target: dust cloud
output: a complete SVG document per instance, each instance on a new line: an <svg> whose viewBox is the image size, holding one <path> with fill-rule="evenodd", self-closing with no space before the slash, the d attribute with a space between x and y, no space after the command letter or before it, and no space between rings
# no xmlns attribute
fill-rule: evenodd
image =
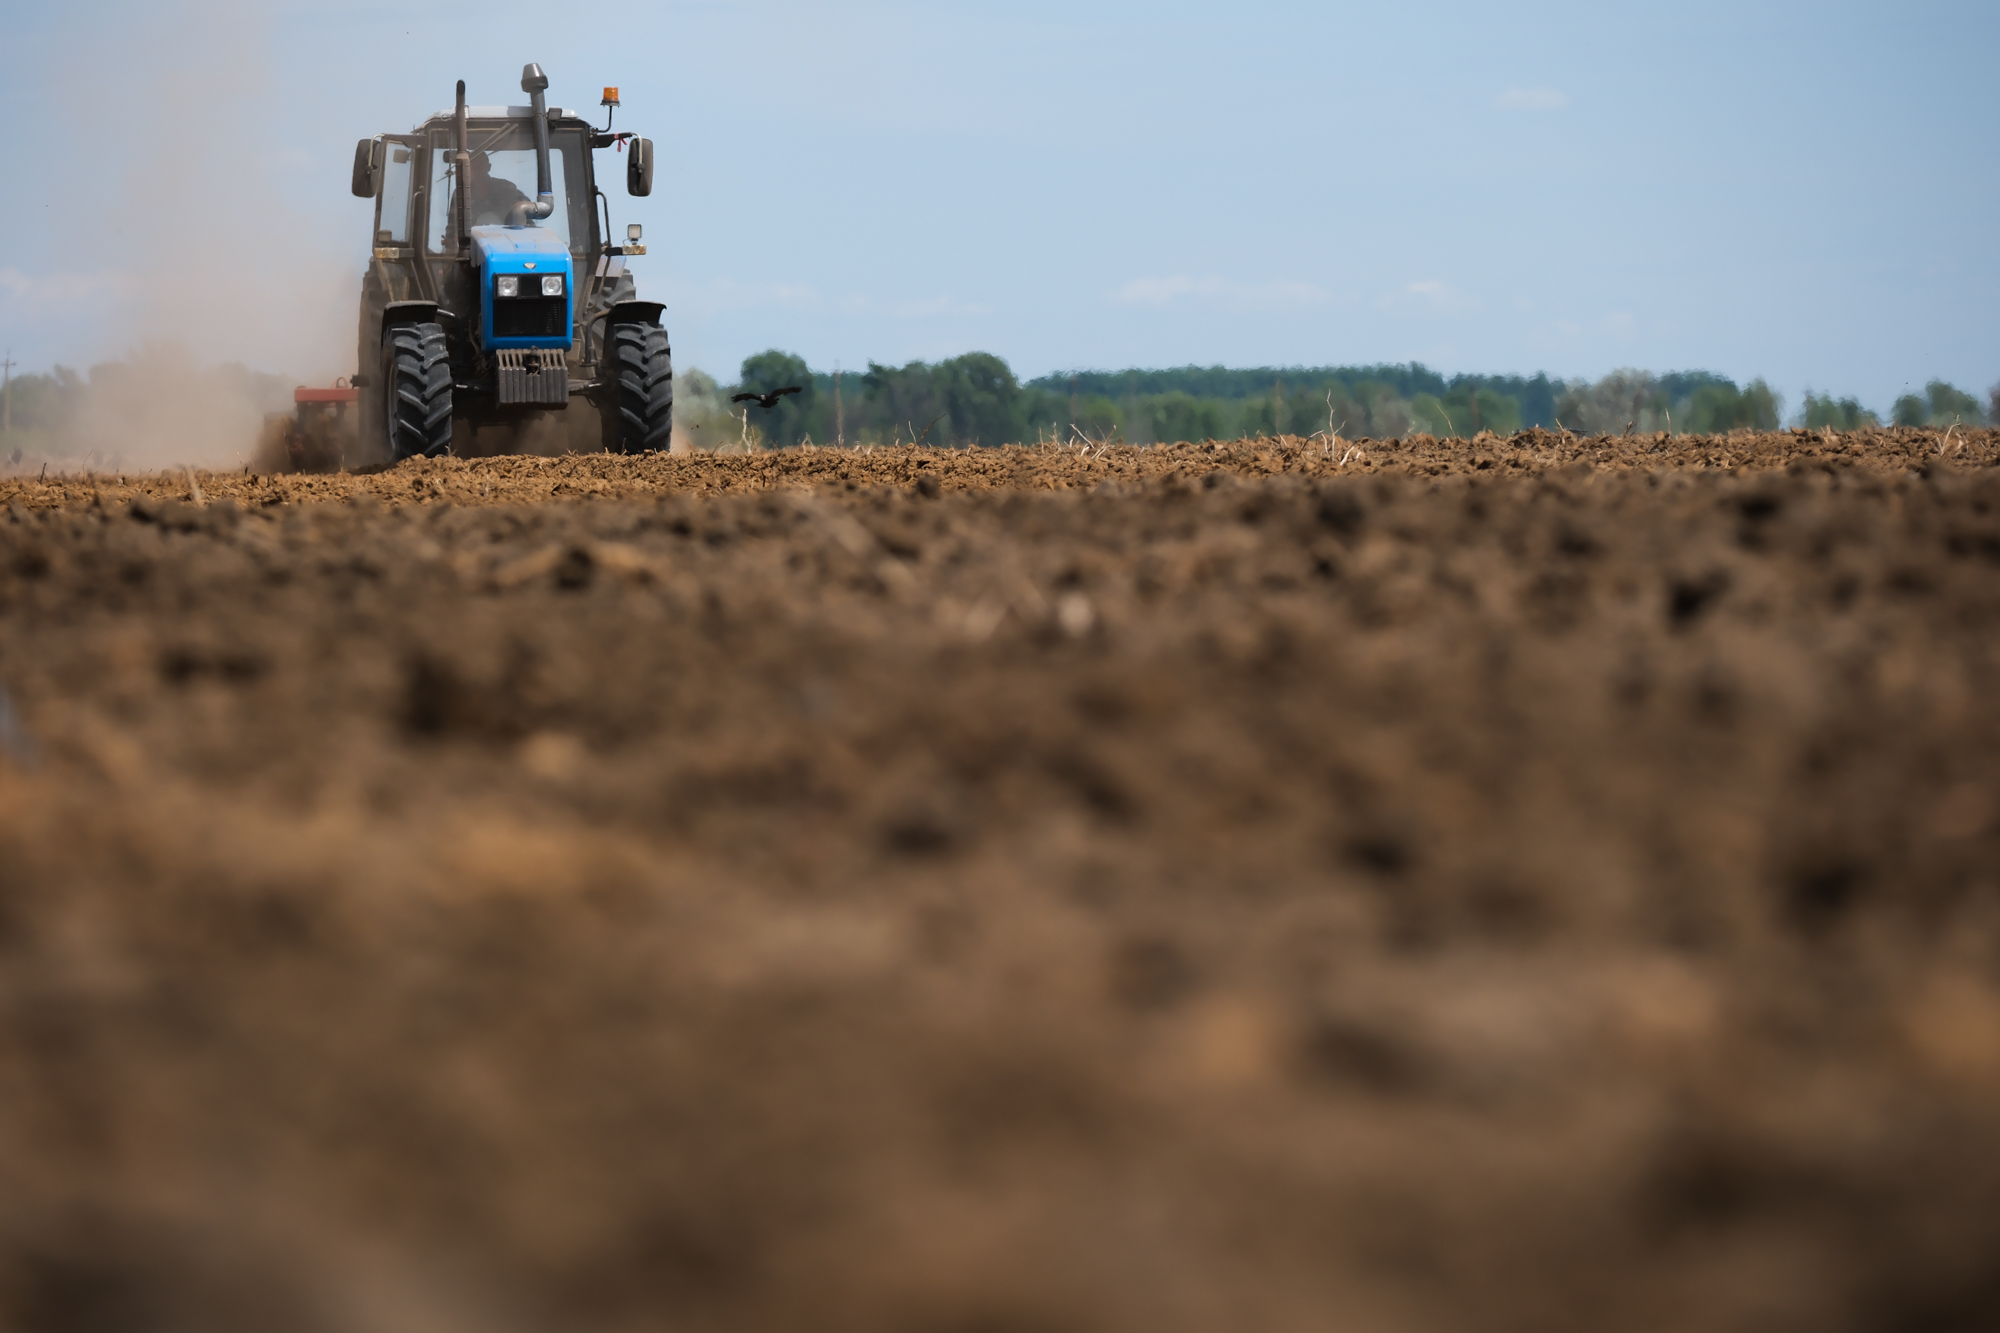
<svg viewBox="0 0 2000 1333"><path fill-rule="evenodd" d="M44 461L59 471L109 467L231 466L250 456L265 412L289 410L289 388L351 374L364 221L353 219L354 246L342 246L335 218L353 211L336 145L292 141L285 102L311 91L276 86L272 18L257 5L223 2L123 13L126 30L114 47L55 53L44 74L50 86L88 86L111 93L79 107L76 142L90 146L63 167L53 193L66 212L59 246L87 245L95 262L108 268L86 375L71 383L42 429L12 443L24 458L0 457L8 471ZM326 216L311 218L299 207L302 179L325 201Z"/></svg>
<svg viewBox="0 0 2000 1333"><path fill-rule="evenodd" d="M186 344L148 343L121 360L95 367L88 388L59 438L69 446L68 468L95 471L146 470L178 466L233 467L249 463L265 414L289 410L289 392L280 377L254 373L238 363L204 365Z"/></svg>

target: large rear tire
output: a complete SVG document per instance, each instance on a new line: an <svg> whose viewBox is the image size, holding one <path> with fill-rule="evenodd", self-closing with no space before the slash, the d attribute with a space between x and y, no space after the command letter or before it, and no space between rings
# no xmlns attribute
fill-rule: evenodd
<svg viewBox="0 0 2000 1333"><path fill-rule="evenodd" d="M444 455L452 440L453 381L443 328L435 323L396 325L383 332L380 406L390 462L397 463L411 457Z"/></svg>
<svg viewBox="0 0 2000 1333"><path fill-rule="evenodd" d="M598 404L605 451L627 454L670 450L673 408L673 380L670 348L666 331L654 325L628 322L611 326L606 339L607 388Z"/></svg>

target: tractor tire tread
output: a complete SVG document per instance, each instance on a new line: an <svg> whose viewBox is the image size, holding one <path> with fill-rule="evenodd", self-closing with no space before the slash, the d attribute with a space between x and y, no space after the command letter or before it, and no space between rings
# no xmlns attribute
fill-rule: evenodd
<svg viewBox="0 0 2000 1333"><path fill-rule="evenodd" d="M649 324L628 323L613 326L607 339L611 374L607 401L599 407L604 426L604 446L607 451L627 454L667 450L671 447L673 388L670 344L665 330Z"/></svg>
<svg viewBox="0 0 2000 1333"><path fill-rule="evenodd" d="M437 457L448 448L452 437L453 384L444 332L437 323L398 326L385 338L383 377L389 400L385 423L391 462L422 456Z"/></svg>

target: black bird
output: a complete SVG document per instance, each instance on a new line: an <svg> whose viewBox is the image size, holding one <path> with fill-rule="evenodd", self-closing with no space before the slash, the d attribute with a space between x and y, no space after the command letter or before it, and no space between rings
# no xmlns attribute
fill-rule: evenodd
<svg viewBox="0 0 2000 1333"><path fill-rule="evenodd" d="M775 407L781 396L802 393L802 386L788 386L762 394L750 392L742 393L733 396L731 401L737 403L752 401L767 410Z"/></svg>

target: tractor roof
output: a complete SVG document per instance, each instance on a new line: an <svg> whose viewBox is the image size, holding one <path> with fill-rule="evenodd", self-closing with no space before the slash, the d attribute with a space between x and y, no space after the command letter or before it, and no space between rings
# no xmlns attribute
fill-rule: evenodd
<svg viewBox="0 0 2000 1333"><path fill-rule="evenodd" d="M528 119L534 114L530 106L467 106L466 111L469 120ZM447 109L436 113L418 128L444 123L448 125L453 121L455 114L453 110ZM551 119L583 119L582 114L573 110L550 106L547 111Z"/></svg>

